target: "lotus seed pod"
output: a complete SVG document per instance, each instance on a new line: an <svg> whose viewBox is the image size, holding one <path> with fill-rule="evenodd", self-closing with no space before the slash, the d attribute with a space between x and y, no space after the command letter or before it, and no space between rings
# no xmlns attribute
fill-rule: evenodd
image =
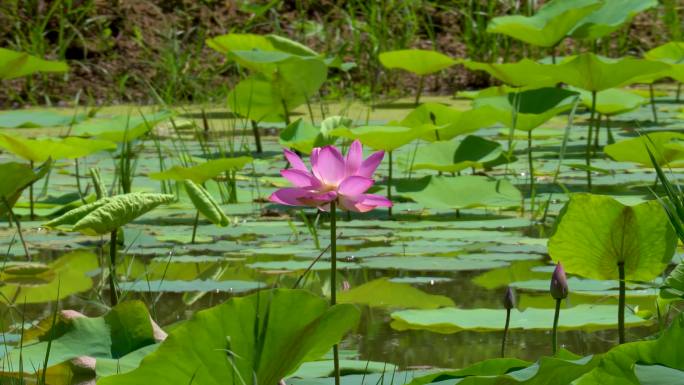
<svg viewBox="0 0 684 385"><path fill-rule="evenodd" d="M566 275L564 270L560 262L556 266L552 276L550 287L550 293L554 299L563 299L567 298L568 294L568 285Z"/></svg>

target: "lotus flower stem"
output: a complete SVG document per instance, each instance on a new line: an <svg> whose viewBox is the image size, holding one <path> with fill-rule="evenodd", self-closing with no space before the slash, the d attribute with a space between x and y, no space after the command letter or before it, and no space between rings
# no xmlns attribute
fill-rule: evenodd
<svg viewBox="0 0 684 385"><path fill-rule="evenodd" d="M198 226L199 217L200 213L198 209L196 212L196 214L194 219L192 235L191 240L191 244L195 244L197 228Z"/></svg>
<svg viewBox="0 0 684 385"><path fill-rule="evenodd" d="M554 319L552 333L552 351L554 356L557 352L558 348L557 337L557 330L559 318L561 302L561 299L556 299L555 308Z"/></svg>
<svg viewBox="0 0 684 385"><path fill-rule="evenodd" d="M534 212L535 196L536 195L535 186L534 169L532 153L532 130L528 130L528 159L530 183L530 212L532 213Z"/></svg>
<svg viewBox="0 0 684 385"><path fill-rule="evenodd" d="M388 171L387 192L387 199L388 201L392 201L392 194L391 190L392 186L392 176L393 172L392 157L392 151L388 151L388 162L389 166ZM392 217L392 206L388 206L388 213L389 217Z"/></svg>
<svg viewBox="0 0 684 385"><path fill-rule="evenodd" d="M337 292L336 283L336 242L337 238L336 227L336 202L332 201L330 204L330 239L331 261L331 305L336 305L336 290ZM335 385L340 385L339 356L338 346L336 343L333 347L334 375L335 377Z"/></svg>
<svg viewBox="0 0 684 385"><path fill-rule="evenodd" d="M655 99L654 90L653 83L649 84L649 88L650 100L653 118L655 124L658 124L658 120L656 104Z"/></svg>
<svg viewBox="0 0 684 385"><path fill-rule="evenodd" d="M31 260L31 256L27 245L23 237L22 231L20 223L18 219L14 214L10 205L6 198L3 197L3 202L7 208L8 214L8 222L11 223L12 219L15 223L17 228L17 232L21 243L25 253L26 258L29 262Z"/></svg>
<svg viewBox="0 0 684 385"><path fill-rule="evenodd" d="M418 106L420 101L420 99L424 85L424 82L425 76L423 75L419 77L419 80L418 87L414 103L415 106Z"/></svg>
<svg viewBox="0 0 684 385"><path fill-rule="evenodd" d="M117 228L110 233L110 257L109 276L110 298L110 306L116 306L118 302L118 299L115 282L116 266L117 242Z"/></svg>
<svg viewBox="0 0 684 385"><path fill-rule="evenodd" d="M510 321L511 310L516 307L516 303L515 294L512 289L508 287L505 294L503 301L504 307L506 310L506 317L503 338L502 336L501 354L501 358L505 357L505 350Z"/></svg>
<svg viewBox="0 0 684 385"><path fill-rule="evenodd" d="M625 311L625 269L624 262L618 262L619 282L619 292L618 315L618 332L619 344L623 344L625 341L625 327L624 323Z"/></svg>
<svg viewBox="0 0 684 385"><path fill-rule="evenodd" d="M588 191L591 191L592 187L591 172L591 159L592 129L594 124L594 120L596 109L596 103L597 95L596 91L592 91L592 104L587 134L587 142L585 152L585 157L587 169L586 171L587 175L587 183Z"/></svg>
<svg viewBox="0 0 684 385"><path fill-rule="evenodd" d="M261 153L263 152L259 129L257 121L251 120L251 125L255 142L256 146L256 151L257 153Z"/></svg>
<svg viewBox="0 0 684 385"><path fill-rule="evenodd" d="M35 219L34 210L34 191L33 184L32 182L29 186L29 195L30 215L30 219L33 220ZM30 168L34 170L34 162L30 160Z"/></svg>

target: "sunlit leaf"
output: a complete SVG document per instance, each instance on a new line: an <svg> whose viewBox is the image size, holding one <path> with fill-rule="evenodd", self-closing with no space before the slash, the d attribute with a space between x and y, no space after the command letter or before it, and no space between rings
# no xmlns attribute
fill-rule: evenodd
<svg viewBox="0 0 684 385"><path fill-rule="evenodd" d="M5 80L29 75L40 72L65 72L69 70L68 65L64 62L52 61L44 60L35 56L30 55L24 52L19 52L4 48L0 48L0 79Z"/></svg>
<svg viewBox="0 0 684 385"><path fill-rule="evenodd" d="M332 136L337 136L349 139L358 139L364 145L377 150L393 151L415 140L425 133L428 129L421 127L414 128L398 126L362 126L353 128L341 127L333 130L328 133Z"/></svg>
<svg viewBox="0 0 684 385"><path fill-rule="evenodd" d="M485 71L493 77L509 85L518 87L527 86L534 86L538 87L553 86L556 82L553 78L553 74L551 70L551 66L542 64L528 59L522 59L521 61L512 63L485 63L466 60L461 63L470 70Z"/></svg>
<svg viewBox="0 0 684 385"><path fill-rule="evenodd" d="M588 16L580 21L571 33L571 36L578 39L594 40L605 36L613 32L632 20L638 14L646 10L658 6L658 0L611 0L603 1L602 7L588 15Z"/></svg>
<svg viewBox="0 0 684 385"><path fill-rule="evenodd" d="M164 171L150 174L149 177L156 180L172 180L179 181L190 180L196 183L203 183L216 177L227 171L239 170L254 160L250 157L246 156L240 156L242 157L213 159L190 167L174 166Z"/></svg>
<svg viewBox="0 0 684 385"><path fill-rule="evenodd" d="M18 136L14 136L0 133L0 147L26 160L37 162L43 162L50 158L54 160L65 159L74 159L86 156L101 151L115 149L117 145L110 141L70 137L55 140L51 139L29 139Z"/></svg>
<svg viewBox="0 0 684 385"><path fill-rule="evenodd" d="M650 149L658 165L665 165L684 158L684 147L681 146L684 141L684 134L676 132L655 132L645 135L623 140L613 144L608 145L604 147L604 152L613 159L617 161L623 161L634 162L646 167L652 167L651 159L646 148Z"/></svg>
<svg viewBox="0 0 684 385"><path fill-rule="evenodd" d="M415 49L402 50L383 52L379 54L379 59L383 66L390 69L396 68L405 70L415 74L423 76L440 71L456 64L457 62L448 56L435 51Z"/></svg>
<svg viewBox="0 0 684 385"><path fill-rule="evenodd" d="M338 303L347 303L364 304L373 307L408 308L430 309L449 306L454 306L453 301L448 297L426 293L418 289L406 284L392 282L385 278L381 278L366 283L360 286L339 293L338 298Z"/></svg>
<svg viewBox="0 0 684 385"><path fill-rule="evenodd" d="M509 161L506 157L501 147L500 143L485 139L478 136L470 135L460 141L453 140L436 142L421 146L417 150L415 158L410 166L413 170L428 169L446 172L457 172L470 167L477 168L491 168Z"/></svg>

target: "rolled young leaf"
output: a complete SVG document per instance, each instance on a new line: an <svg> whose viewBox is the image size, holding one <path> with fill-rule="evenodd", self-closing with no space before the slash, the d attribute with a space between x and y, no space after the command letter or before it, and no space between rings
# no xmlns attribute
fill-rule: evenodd
<svg viewBox="0 0 684 385"><path fill-rule="evenodd" d="M229 221L228 217L224 213L218 204L206 189L190 180L184 180L184 186L186 191L193 204L197 210L211 222L216 225L223 227L228 225Z"/></svg>

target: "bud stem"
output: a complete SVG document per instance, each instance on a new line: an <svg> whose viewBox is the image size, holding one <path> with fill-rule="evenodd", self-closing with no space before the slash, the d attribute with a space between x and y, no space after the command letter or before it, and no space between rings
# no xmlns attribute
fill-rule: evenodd
<svg viewBox="0 0 684 385"><path fill-rule="evenodd" d="M501 357L504 358L505 356L505 350L507 337L509 326L511 311L511 309L506 309L506 318L503 337L502 339L501 352Z"/></svg>
<svg viewBox="0 0 684 385"><path fill-rule="evenodd" d="M330 228L331 260L331 306L336 305L336 240L337 236L336 231L336 202L332 201L330 204ZM338 346L336 343L333 347L334 375L335 379L335 385L340 385L339 356Z"/></svg>
<svg viewBox="0 0 684 385"><path fill-rule="evenodd" d="M619 279L619 292L618 315L618 330L619 344L623 344L625 341L625 324L624 326L625 318L625 289L625 271L624 262L618 263Z"/></svg>
<svg viewBox="0 0 684 385"><path fill-rule="evenodd" d="M558 348L557 337L557 330L559 318L561 302L561 298L557 299L556 298L556 302L554 318L552 334L552 350L554 356L557 352Z"/></svg>

